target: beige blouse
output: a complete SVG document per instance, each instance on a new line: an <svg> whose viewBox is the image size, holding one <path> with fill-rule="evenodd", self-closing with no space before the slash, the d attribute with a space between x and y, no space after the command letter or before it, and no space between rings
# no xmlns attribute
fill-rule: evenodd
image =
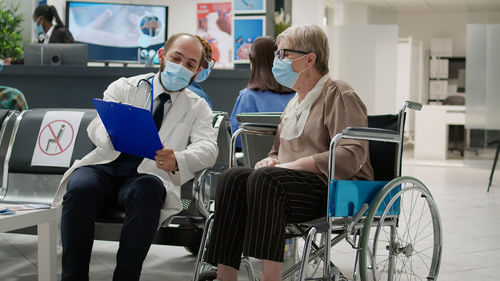
<svg viewBox="0 0 500 281"><path fill-rule="evenodd" d="M338 80L334 81L328 79L320 95L311 107L302 133L296 138L287 140L280 136L283 124L279 125L272 149L268 156L278 159L280 163L291 162L303 157L312 156L320 173L319 175L326 183L328 177L329 145L332 138L346 127L367 127L367 113L365 105L350 86L345 82ZM369 159L368 141L342 139L337 145L335 152L335 179L348 180L373 180L374 175ZM289 110L288 105L282 116Z"/></svg>

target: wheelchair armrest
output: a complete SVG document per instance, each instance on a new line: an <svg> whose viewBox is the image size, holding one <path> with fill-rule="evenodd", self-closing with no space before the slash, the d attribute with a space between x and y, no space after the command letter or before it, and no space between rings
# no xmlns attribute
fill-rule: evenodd
<svg viewBox="0 0 500 281"><path fill-rule="evenodd" d="M390 130L377 128L355 127L346 127L342 132L342 138L358 139L365 140L384 141L393 142L398 142L400 138L400 134L394 130Z"/></svg>
<svg viewBox="0 0 500 281"><path fill-rule="evenodd" d="M242 123L239 127L244 129L247 130L258 132L275 133L277 129L278 125L277 124L259 123Z"/></svg>

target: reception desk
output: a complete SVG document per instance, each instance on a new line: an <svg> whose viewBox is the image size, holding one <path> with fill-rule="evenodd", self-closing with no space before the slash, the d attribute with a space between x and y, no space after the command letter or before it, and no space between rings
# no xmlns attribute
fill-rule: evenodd
<svg viewBox="0 0 500 281"><path fill-rule="evenodd" d="M414 154L416 159L422 159L445 160L448 148L448 125L465 125L465 106L439 105L424 105L421 111L417 111L415 117L415 135Z"/></svg>
<svg viewBox="0 0 500 281"><path fill-rule="evenodd" d="M159 68L131 67L90 67L68 66L39 66L17 65L6 65L0 73L0 85L14 87L23 92L30 108L94 108L90 98L97 97L101 98L104 91L110 83L121 77L128 77L151 72L157 73ZM247 85L250 69L236 69L234 70L213 70L209 78L200 84L209 96L211 100L215 110L231 112L239 92Z"/></svg>

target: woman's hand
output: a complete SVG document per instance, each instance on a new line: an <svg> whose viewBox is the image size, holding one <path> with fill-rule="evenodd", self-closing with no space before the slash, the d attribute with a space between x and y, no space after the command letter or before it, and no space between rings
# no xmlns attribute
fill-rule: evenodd
<svg viewBox="0 0 500 281"><path fill-rule="evenodd" d="M305 156L307 157L300 158L294 161L285 163L281 163L274 166L278 167L283 168L300 171L305 171L314 173L318 173L320 172L318 169L312 156Z"/></svg>
<svg viewBox="0 0 500 281"><path fill-rule="evenodd" d="M155 158L156 166L160 169L165 170L163 171L170 172L177 171L178 167L173 149L169 148L163 148L165 149L157 150L156 153Z"/></svg>
<svg viewBox="0 0 500 281"><path fill-rule="evenodd" d="M271 167L275 166L280 163L279 162L278 160L274 158L269 157L260 161L255 164L254 169L257 169L265 167Z"/></svg>

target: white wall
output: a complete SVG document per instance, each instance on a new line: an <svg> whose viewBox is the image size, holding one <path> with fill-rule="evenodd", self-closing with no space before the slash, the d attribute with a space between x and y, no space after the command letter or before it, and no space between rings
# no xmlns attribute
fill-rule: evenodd
<svg viewBox="0 0 500 281"><path fill-rule="evenodd" d="M23 14L24 18L24 20L21 24L22 33L23 41L27 43L30 42L34 32L32 23L33 21L31 17L34 10L35 5L34 0L6 0L7 3L14 6L19 5L19 11Z"/></svg>
<svg viewBox="0 0 500 281"><path fill-rule="evenodd" d="M465 56L466 44L466 25L469 23L500 23L500 12L443 12L439 13L409 12L400 13L379 11L373 8L370 13L370 24L398 24L399 28L399 37L407 37L412 36L414 41L422 41L424 45L424 50L430 50L430 40L433 38L451 38L453 41L453 56Z"/></svg>
<svg viewBox="0 0 500 281"><path fill-rule="evenodd" d="M323 25L323 18L325 15L325 0L309 0L305 1L301 0L292 0L292 11L291 13L292 25L311 24L315 24L321 26Z"/></svg>
<svg viewBox="0 0 500 281"><path fill-rule="evenodd" d="M466 47L466 25L468 21L468 17L467 13L400 13L398 17L399 33L399 37L405 37L412 36L417 41L423 41L425 51L426 50L430 49L430 41L434 38L451 38L453 42L453 56L464 56Z"/></svg>
<svg viewBox="0 0 500 281"><path fill-rule="evenodd" d="M397 35L398 33L396 25L345 25L341 26L336 26L331 33L334 36L335 40L331 42L333 50L334 62L334 69L332 76L336 79L341 79L350 84L366 105L369 114L385 114L396 111L395 109L399 107L396 103L396 71Z"/></svg>

